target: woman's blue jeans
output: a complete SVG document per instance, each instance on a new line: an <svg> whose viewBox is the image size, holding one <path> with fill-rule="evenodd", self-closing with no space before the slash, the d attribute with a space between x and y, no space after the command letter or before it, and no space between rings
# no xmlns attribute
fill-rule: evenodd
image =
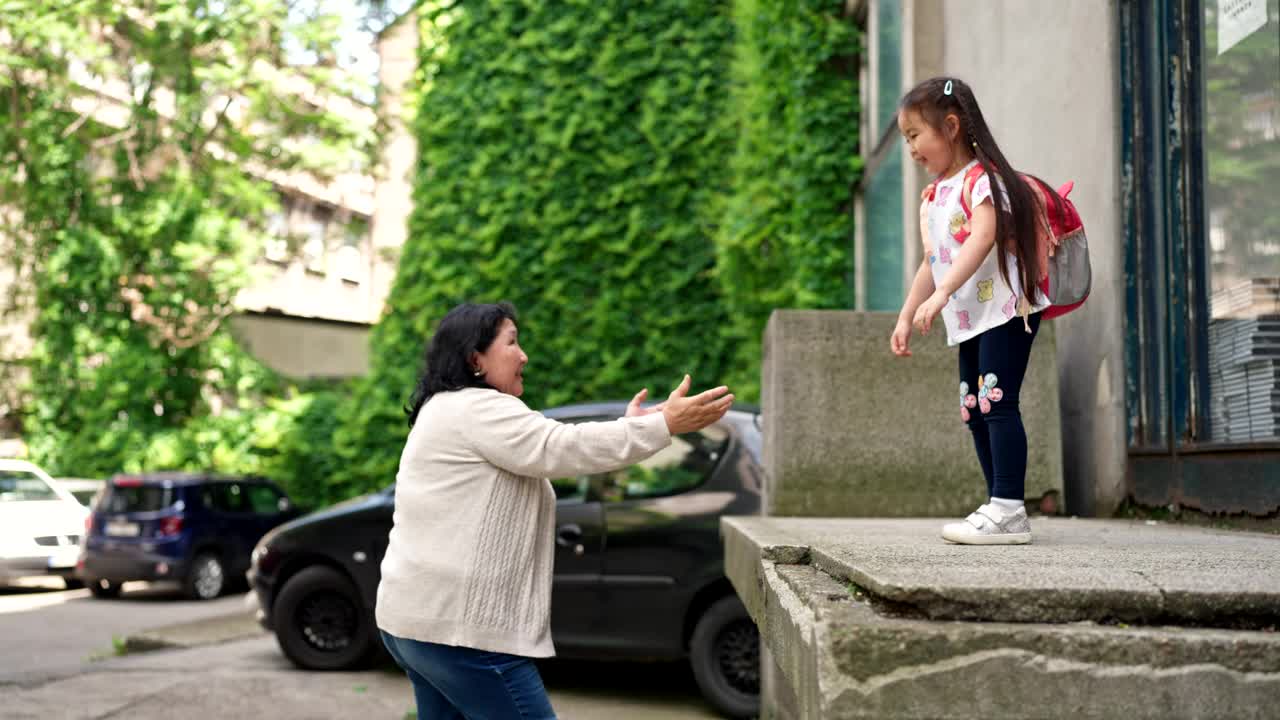
<svg viewBox="0 0 1280 720"><path fill-rule="evenodd" d="M423 720L555 720L555 716L537 667L531 659L514 655L405 639L381 631L383 643L397 663L407 674L414 688L418 719Z"/></svg>

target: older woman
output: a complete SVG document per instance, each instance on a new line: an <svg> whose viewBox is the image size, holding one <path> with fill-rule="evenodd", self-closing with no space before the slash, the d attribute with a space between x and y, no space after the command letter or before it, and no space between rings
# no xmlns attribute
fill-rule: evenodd
<svg viewBox="0 0 1280 720"><path fill-rule="evenodd" d="M699 430L722 417L734 399L723 386L689 397L688 375L663 404L642 410L645 389L632 398L624 418L612 422L561 424L532 411L520 400L527 357L520 347L514 308L505 304L462 304L445 315L428 346L425 369L407 409L411 429L398 466L394 520L377 595L376 616L385 646L413 683L419 718L445 719L555 718L533 658L554 655L549 623L556 497L547 478L605 472L639 462L669 445L672 435Z"/></svg>

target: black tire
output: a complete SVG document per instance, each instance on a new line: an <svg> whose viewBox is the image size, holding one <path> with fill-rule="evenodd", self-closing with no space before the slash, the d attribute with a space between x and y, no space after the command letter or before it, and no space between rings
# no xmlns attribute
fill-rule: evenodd
<svg viewBox="0 0 1280 720"><path fill-rule="evenodd" d="M64 586L66 590L73 590L80 589L85 587L85 582L76 578L70 578L64 577L63 580Z"/></svg>
<svg viewBox="0 0 1280 720"><path fill-rule="evenodd" d="M226 589L227 583L225 568L220 557L215 553L206 551L199 554L193 560L185 578L183 586L184 592L187 597L194 600L211 600L217 598Z"/></svg>
<svg viewBox="0 0 1280 720"><path fill-rule="evenodd" d="M285 655L299 667L311 670L348 670L362 667L375 655L376 645L372 619L362 606L356 589L348 579L336 570L323 566L311 566L289 578L276 596L273 608L272 624L279 644Z"/></svg>
<svg viewBox="0 0 1280 720"><path fill-rule="evenodd" d="M116 598L120 595L122 583L114 582L103 579L91 579L87 584L93 596L100 599L112 599Z"/></svg>
<svg viewBox="0 0 1280 720"><path fill-rule="evenodd" d="M750 718L759 715L760 695L759 638L757 628L737 596L726 596L712 604L698 620L690 642L690 661L696 681L705 699L724 715L733 718Z"/></svg>

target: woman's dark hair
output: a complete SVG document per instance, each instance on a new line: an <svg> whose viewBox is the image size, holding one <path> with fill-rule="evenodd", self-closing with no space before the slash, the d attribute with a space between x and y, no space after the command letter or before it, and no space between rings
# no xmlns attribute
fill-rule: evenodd
<svg viewBox="0 0 1280 720"><path fill-rule="evenodd" d="M996 244L1002 251L997 253L999 270L1003 277L1008 278L1007 257L1010 252L1017 258L1020 276L1017 280L1027 301L1034 302L1040 277L1043 271L1037 249L1037 231L1043 225L1041 200L1025 180L1035 182L1052 205L1050 212L1058 213L1063 211L1058 195L1036 176L1018 173L1007 161L993 137L970 87L958 78L938 77L922 82L907 93L901 101L899 111L916 111L937 132L946 137L945 117L953 113L959 121L958 140L970 148L991 178L994 207L996 211ZM1001 188L1007 194L1008 202L1001 202Z"/></svg>
<svg viewBox="0 0 1280 720"><path fill-rule="evenodd" d="M428 343L425 355L424 369L405 409L409 426L413 426L423 405L436 393L459 390L466 387L490 387L483 377L476 376L469 360L471 353L484 353L495 339L504 319L517 322L516 310L508 301L494 304L463 303L450 310L440 322Z"/></svg>

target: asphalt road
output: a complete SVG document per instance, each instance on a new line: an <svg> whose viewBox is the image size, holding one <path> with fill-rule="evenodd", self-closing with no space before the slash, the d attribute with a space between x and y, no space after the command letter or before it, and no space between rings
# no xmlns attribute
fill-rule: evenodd
<svg viewBox="0 0 1280 720"><path fill-rule="evenodd" d="M298 718L407 718L413 709L412 690L395 666L354 673L300 672L283 657L273 637L266 634L206 646L116 656L112 639L163 626L243 612L247 596L239 593L210 602L186 602L175 589L138 583L127 585L120 599L108 601L93 599L86 590L0 589L0 718L116 718L169 720L175 716L219 718L271 717L275 720ZM692 720L718 717L702 700L685 663L608 663L555 660L539 664L560 720Z"/></svg>
<svg viewBox="0 0 1280 720"><path fill-rule="evenodd" d="M88 663L95 658L114 655L113 640L150 628L230 614L245 607L246 594L240 593L205 602L187 601L175 587L145 583L128 583L119 599L97 600L86 589L70 591L48 589L62 587L59 580L33 581L23 586L0 588L0 669L0 680L17 675L30 676Z"/></svg>

